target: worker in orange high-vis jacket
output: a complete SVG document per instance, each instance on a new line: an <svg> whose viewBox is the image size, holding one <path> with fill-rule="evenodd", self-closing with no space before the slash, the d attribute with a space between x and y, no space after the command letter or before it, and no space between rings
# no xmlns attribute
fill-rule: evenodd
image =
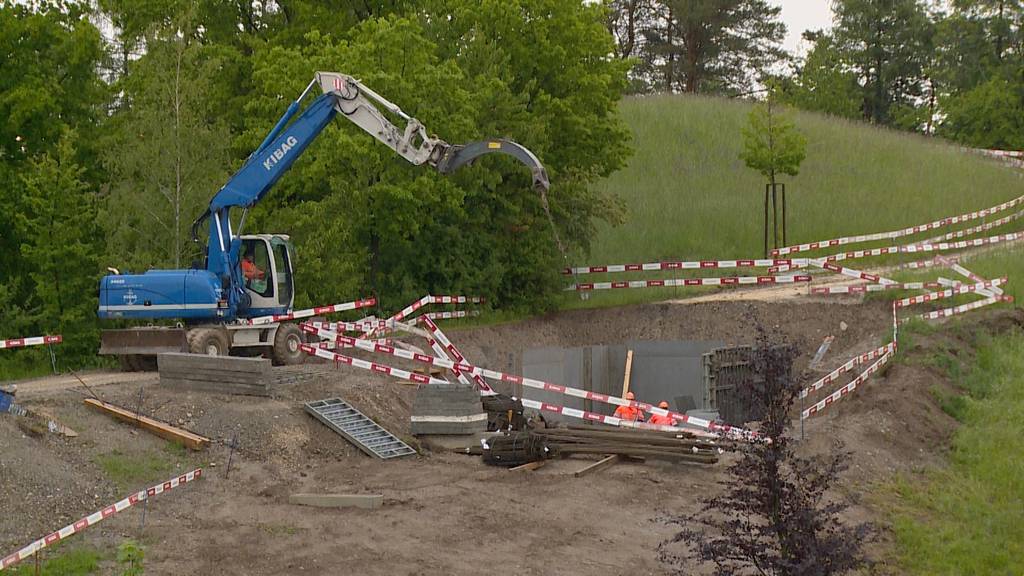
<svg viewBox="0 0 1024 576"><path fill-rule="evenodd" d="M633 422L642 422L646 419L643 411L636 407L630 406L618 406L614 412L614 416L623 420ZM625 399L631 401L635 400L635 395L631 392L627 392Z"/></svg>
<svg viewBox="0 0 1024 576"><path fill-rule="evenodd" d="M674 427L678 425L677 420L668 415L663 416L653 413L648 423L655 425L670 426ZM668 410L669 408L667 401L661 401L657 407Z"/></svg>

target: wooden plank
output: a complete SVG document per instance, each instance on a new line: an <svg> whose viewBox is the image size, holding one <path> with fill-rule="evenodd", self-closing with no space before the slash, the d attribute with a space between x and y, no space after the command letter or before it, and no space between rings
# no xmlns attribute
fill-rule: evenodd
<svg viewBox="0 0 1024 576"><path fill-rule="evenodd" d="M574 477L578 478L590 473L598 471L608 467L620 460L619 455L610 455L595 463L589 465L584 468L579 470L574 473Z"/></svg>
<svg viewBox="0 0 1024 576"><path fill-rule="evenodd" d="M515 467L509 468L508 472L519 471L531 471L536 470L546 465L548 461L546 460L539 460L537 461L531 462Z"/></svg>
<svg viewBox="0 0 1024 576"><path fill-rule="evenodd" d="M364 495L358 494L293 494L289 496L289 503L295 505L301 505L332 508L355 507L367 509L371 509L380 508L383 504L383 495L377 494Z"/></svg>
<svg viewBox="0 0 1024 576"><path fill-rule="evenodd" d="M624 378L621 397L624 398L629 391L631 376L631 370L633 359L633 350L627 350L625 365Z"/></svg>
<svg viewBox="0 0 1024 576"><path fill-rule="evenodd" d="M118 419L138 426L162 438L179 442L194 450L199 450L209 445L210 439L145 416L138 416L133 412L118 406L90 398L83 400L87 405L102 411Z"/></svg>

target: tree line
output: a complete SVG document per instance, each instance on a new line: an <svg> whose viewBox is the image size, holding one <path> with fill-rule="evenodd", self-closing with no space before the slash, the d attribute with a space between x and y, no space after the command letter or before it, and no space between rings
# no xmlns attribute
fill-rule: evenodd
<svg viewBox="0 0 1024 576"><path fill-rule="evenodd" d="M483 295L499 307L545 308L560 285L561 255L552 238L552 218L569 249L585 248L598 220L617 221L622 207L589 185L626 164L630 135L614 110L625 88L628 62L606 58L614 49L602 5L560 0L188 0L46 0L30 3L0 3L0 273L0 338L63 332L62 357L80 363L95 357L99 327L96 318L98 280L109 268L140 273L150 268L190 267L206 245L192 243L189 227L215 193L241 165L318 70L343 72L356 77L453 144L499 136L516 140L541 157L555 185L550 192L550 219L521 165L491 156L449 178L409 165L368 135L340 120L327 128L294 168L249 216L245 230L290 234L297 248L296 305L320 305L375 294L385 310L396 309L427 292Z"/></svg>
<svg viewBox="0 0 1024 576"><path fill-rule="evenodd" d="M829 30L805 30L802 36L810 50L804 55L787 54L781 45L786 33L779 7L762 0L611 0L607 27L616 39L616 57L631 62L629 90L636 93L668 91L748 96L758 86L778 84L782 101L796 107L869 122L898 129L938 135L969 146L1008 149L1024 148L1024 3L1019 0L830 0L834 20Z"/></svg>

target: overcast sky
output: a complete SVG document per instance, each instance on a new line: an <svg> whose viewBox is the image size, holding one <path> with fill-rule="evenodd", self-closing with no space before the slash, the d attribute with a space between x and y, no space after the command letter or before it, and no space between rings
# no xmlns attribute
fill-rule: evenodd
<svg viewBox="0 0 1024 576"><path fill-rule="evenodd" d="M801 35L805 30L830 28L832 16L830 5L830 0L768 0L773 4L782 7L782 18L787 26L787 35L784 45L788 50L802 54L810 47L802 46Z"/></svg>

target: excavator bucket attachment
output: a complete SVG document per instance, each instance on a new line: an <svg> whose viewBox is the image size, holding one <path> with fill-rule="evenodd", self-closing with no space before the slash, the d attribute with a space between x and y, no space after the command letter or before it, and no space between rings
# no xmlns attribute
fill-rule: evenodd
<svg viewBox="0 0 1024 576"><path fill-rule="evenodd" d="M473 142L463 145L451 145L437 164L437 169L443 174L448 174L484 155L492 153L500 153L512 156L524 164L531 170L534 186L538 191L547 192L550 186L547 173L540 161L530 150L512 141L501 139Z"/></svg>

